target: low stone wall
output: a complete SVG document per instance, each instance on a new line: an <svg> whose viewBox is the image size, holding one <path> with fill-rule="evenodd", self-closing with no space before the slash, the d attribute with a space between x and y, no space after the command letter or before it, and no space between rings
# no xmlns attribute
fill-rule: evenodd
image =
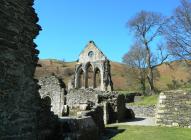
<svg viewBox="0 0 191 140"><path fill-rule="evenodd" d="M59 140L99 140L99 136L98 129L95 123L92 118L92 117L75 118L67 117L63 117L65 118L60 118L60 135Z"/></svg>
<svg viewBox="0 0 191 140"><path fill-rule="evenodd" d="M170 91L161 93L159 97L159 102L158 102L156 118L156 122L158 125L169 126L190 127L189 128L191 127L191 94L180 90L178 91Z"/></svg>
<svg viewBox="0 0 191 140"><path fill-rule="evenodd" d="M85 103L88 101L95 103L97 103L98 102L97 93L93 92L95 91L89 90L82 90L78 89L80 90L70 90L67 95L66 99L67 105L71 106L70 107L76 104Z"/></svg>
<svg viewBox="0 0 191 140"><path fill-rule="evenodd" d="M156 106L155 105L149 106L135 106L127 104L126 103L126 108L131 109L132 109L136 117L155 117L156 110Z"/></svg>

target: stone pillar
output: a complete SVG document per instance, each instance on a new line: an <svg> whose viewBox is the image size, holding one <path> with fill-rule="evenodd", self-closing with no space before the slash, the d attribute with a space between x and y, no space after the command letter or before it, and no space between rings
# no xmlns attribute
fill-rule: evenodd
<svg viewBox="0 0 191 140"><path fill-rule="evenodd" d="M125 106L125 96L123 94L119 94L121 95L118 95L117 100L117 118L118 122L122 122L126 121L127 117L126 119L127 116L126 115L126 110L127 110Z"/></svg>
<svg viewBox="0 0 191 140"><path fill-rule="evenodd" d="M106 90L104 82L104 74L102 69L100 70L101 78L101 82L100 89L101 91L105 91Z"/></svg>
<svg viewBox="0 0 191 140"><path fill-rule="evenodd" d="M76 88L78 88L78 83L77 82L78 78L77 75L78 77L77 73L75 73L74 86Z"/></svg>
<svg viewBox="0 0 191 140"><path fill-rule="evenodd" d="M107 105L110 105L106 102L105 101L103 105L103 109L104 115L103 113L104 123L105 125L109 123L109 106Z"/></svg>
<svg viewBox="0 0 191 140"><path fill-rule="evenodd" d="M93 87L95 90L96 86L96 73L94 68L93 73Z"/></svg>
<svg viewBox="0 0 191 140"><path fill-rule="evenodd" d="M86 89L87 87L88 89L88 73L87 69L85 69L84 74L84 79L85 85L84 83Z"/></svg>

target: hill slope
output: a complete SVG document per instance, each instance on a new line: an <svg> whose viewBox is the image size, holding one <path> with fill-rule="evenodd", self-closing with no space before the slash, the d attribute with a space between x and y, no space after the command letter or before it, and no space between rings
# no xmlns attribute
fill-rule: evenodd
<svg viewBox="0 0 191 140"><path fill-rule="evenodd" d="M184 86L184 87L188 86L188 82L191 78L191 72L189 72L189 67L182 62L180 61L176 61L169 64L171 65L164 64L158 67L157 69L159 72L160 77L159 78L155 83L157 88L161 90L166 90L181 87L179 86ZM40 60L39 63L42 67L37 67L35 74L35 76L38 80L38 78L51 75L53 73L58 76L62 78L66 84L66 86L74 72L76 62L64 62L56 60ZM127 76L127 66L121 63L113 62L111 62L111 66L112 78L114 85L114 89L117 90L121 90L130 91L135 90L137 89L137 85L131 86L128 84L131 79Z"/></svg>

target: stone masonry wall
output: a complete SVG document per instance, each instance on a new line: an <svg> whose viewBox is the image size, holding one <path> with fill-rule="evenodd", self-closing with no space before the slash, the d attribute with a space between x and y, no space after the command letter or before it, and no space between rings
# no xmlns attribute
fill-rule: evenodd
<svg viewBox="0 0 191 140"><path fill-rule="evenodd" d="M49 136L51 132L50 125L47 121L51 120L50 115L50 111L44 109L41 103L40 97L38 91L37 81L34 80L33 77L35 69L38 59L37 54L38 56L39 51L35 49L36 45L33 43L33 39L39 34L40 26L36 24L39 21L33 7L33 0L0 0L0 140L42 140ZM40 120L44 117L43 121Z"/></svg>
<svg viewBox="0 0 191 140"><path fill-rule="evenodd" d="M60 125L61 131L60 129L61 137L57 140L98 140L100 139L99 136L98 128L95 123L91 116L87 116L89 117L75 118L69 118L63 117L65 118L59 118Z"/></svg>
<svg viewBox="0 0 191 140"><path fill-rule="evenodd" d="M126 108L131 109L132 109L136 117L155 117L156 110L156 106L155 105L149 106L138 106L126 104Z"/></svg>
<svg viewBox="0 0 191 140"><path fill-rule="evenodd" d="M100 106L95 106L90 110L86 111L82 111L80 112L80 116L91 116L95 123L98 128L99 134L99 136L104 133L105 125L104 127L103 112L103 108Z"/></svg>
<svg viewBox="0 0 191 140"><path fill-rule="evenodd" d="M61 116L62 116L62 111L64 103L64 95L66 91L65 90L65 85L63 81L55 76L51 75L53 76L46 77L41 79L39 79L39 84L41 87L39 91L41 96L41 98L49 97L51 100L51 109L56 115Z"/></svg>
<svg viewBox="0 0 191 140"><path fill-rule="evenodd" d="M125 96L116 92L98 91L90 89L82 90L76 90L74 89L69 91L66 98L67 98L67 102L66 102L70 109L70 113L73 110L77 111L75 110L82 104L91 104L91 106L98 105L104 106L103 107L103 112L104 122L105 124L109 123L113 123L117 121L120 122L124 121L127 119L132 117L128 110L126 109L125 104Z"/></svg>
<svg viewBox="0 0 191 140"><path fill-rule="evenodd" d="M183 91L167 91L169 92L164 92L160 94L157 110L156 119L156 123L159 125L170 126L189 127L190 129L191 125L191 94Z"/></svg>
<svg viewBox="0 0 191 140"><path fill-rule="evenodd" d="M97 104L103 102L114 100L117 100L118 94L119 96L118 92L112 91L113 92L109 91L99 91L91 89L81 89L75 90L77 89L73 89L69 91L68 90L67 98L66 96L67 100L66 98L67 105L72 106L76 104L87 103L87 101L89 101L95 104Z"/></svg>
<svg viewBox="0 0 191 140"><path fill-rule="evenodd" d="M89 92L87 89L85 93L85 90L80 90L80 89L78 90L71 90L68 92L66 100L67 100L66 103L67 101L67 105L72 106L76 104L85 103L88 101L90 101L94 103L97 103L98 102L97 99L98 101L97 97L97 93L96 95L94 91L93 93L90 89Z"/></svg>

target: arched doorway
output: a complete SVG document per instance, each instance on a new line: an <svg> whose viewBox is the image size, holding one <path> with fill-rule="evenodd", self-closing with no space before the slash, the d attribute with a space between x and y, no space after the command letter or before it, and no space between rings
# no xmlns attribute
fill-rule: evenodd
<svg viewBox="0 0 191 140"><path fill-rule="evenodd" d="M100 88L101 82L101 74L99 69L97 68L95 71L95 80L94 78L95 82L95 88Z"/></svg>
<svg viewBox="0 0 191 140"><path fill-rule="evenodd" d="M84 73L82 69L80 69L79 76L79 88L81 88L85 87L85 82Z"/></svg>
<svg viewBox="0 0 191 140"><path fill-rule="evenodd" d="M94 88L94 77L93 68L91 64L88 64L87 67L87 75L86 79L87 83L86 81L87 84L86 87L89 88Z"/></svg>

